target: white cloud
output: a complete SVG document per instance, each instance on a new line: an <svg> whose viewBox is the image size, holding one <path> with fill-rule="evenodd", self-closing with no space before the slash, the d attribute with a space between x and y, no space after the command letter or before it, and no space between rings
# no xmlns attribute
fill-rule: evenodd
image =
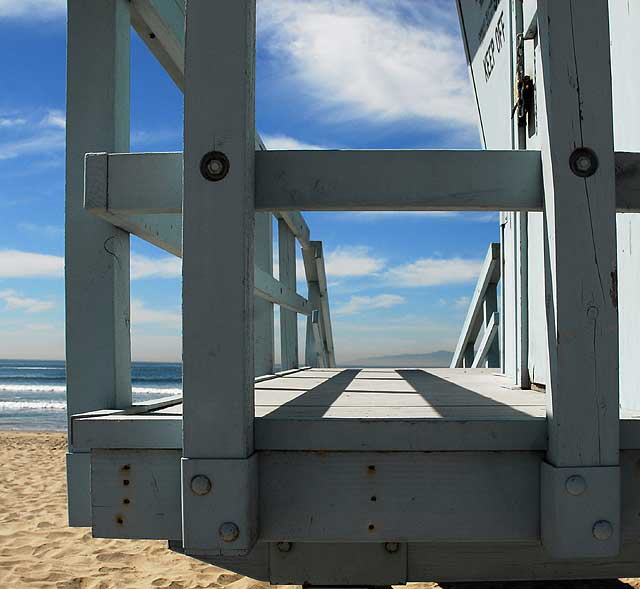
<svg viewBox="0 0 640 589"><path fill-rule="evenodd" d="M0 143L0 160L5 160L27 155L45 152L49 152L63 149L65 145L65 140L64 133L60 132L45 132L26 138Z"/></svg>
<svg viewBox="0 0 640 589"><path fill-rule="evenodd" d="M392 294L382 294L374 296L353 296L344 304L335 309L335 315L351 315L359 313L363 311L368 311L378 309L388 309L405 303L405 298L401 296Z"/></svg>
<svg viewBox="0 0 640 589"><path fill-rule="evenodd" d="M385 279L396 286L417 287L422 287L473 282L478 276L483 260L470 260L459 258L444 259L424 258L411 263L388 269L385 275Z"/></svg>
<svg viewBox="0 0 640 589"><path fill-rule="evenodd" d="M66 12L66 0L0 0L0 18L24 18L32 20L45 20L54 17L63 16Z"/></svg>
<svg viewBox="0 0 640 589"><path fill-rule="evenodd" d="M476 117L470 82L458 30L458 23L452 3L405 0L262 0L259 4L258 29L263 43L274 56L281 59L284 73L293 66L293 81L311 92L319 105L335 107L343 117L356 118L372 117L382 120L418 119L451 127L476 127Z"/></svg>
<svg viewBox="0 0 640 589"><path fill-rule="evenodd" d="M465 309L469 306L470 300L470 296L461 296L453 300L444 299L444 298L440 299L439 303L443 306L451 307L457 309Z"/></svg>
<svg viewBox="0 0 640 589"><path fill-rule="evenodd" d="M262 135L262 138L266 146L269 150L318 150L327 149L327 147L317 145L303 142L291 137L284 135Z"/></svg>
<svg viewBox="0 0 640 589"><path fill-rule="evenodd" d="M0 251L0 278L50 277L63 277L64 261L63 257L16 250L5 249Z"/></svg>
<svg viewBox="0 0 640 589"><path fill-rule="evenodd" d="M54 308L55 307L54 303L22 296L13 290L8 289L0 291L0 300L4 302L6 309L23 311L27 313L36 313L46 311Z"/></svg>
<svg viewBox="0 0 640 589"><path fill-rule="evenodd" d="M18 228L26 233L34 234L40 236L44 236L50 238L58 237L64 235L64 229L62 226L48 225L42 225L31 223L19 223Z"/></svg>
<svg viewBox="0 0 640 589"><path fill-rule="evenodd" d="M364 276L376 273L382 270L384 266L384 259L372 255L369 248L364 246L341 246L332 251L325 254L326 270L327 275L331 278L344 277L353 277Z"/></svg>
<svg viewBox="0 0 640 589"><path fill-rule="evenodd" d="M177 311L173 311L148 308L142 300L136 299L131 299L131 320L133 326L144 324L152 324L167 327L179 328L181 325L181 313Z"/></svg>
<svg viewBox="0 0 640 589"><path fill-rule="evenodd" d="M21 117L0 117L0 128L6 128L20 126L26 124L27 120Z"/></svg>
<svg viewBox="0 0 640 589"><path fill-rule="evenodd" d="M131 279L160 278L177 278L181 277L182 260L174 256L164 256L160 258L153 258L139 254L131 254Z"/></svg>
<svg viewBox="0 0 640 589"><path fill-rule="evenodd" d="M46 126L62 129L66 129L66 117L64 111L53 109L48 112L43 121L43 124Z"/></svg>

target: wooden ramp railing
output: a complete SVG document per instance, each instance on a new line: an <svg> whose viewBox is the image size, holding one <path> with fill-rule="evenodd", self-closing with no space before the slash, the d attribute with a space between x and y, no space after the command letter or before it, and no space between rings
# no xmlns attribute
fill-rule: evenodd
<svg viewBox="0 0 640 589"><path fill-rule="evenodd" d="M497 284L500 278L500 243L491 243L482 266L476 287L459 338L450 366L451 368L472 367L493 367L498 368L500 364L500 354L498 338L499 316L497 305Z"/></svg>

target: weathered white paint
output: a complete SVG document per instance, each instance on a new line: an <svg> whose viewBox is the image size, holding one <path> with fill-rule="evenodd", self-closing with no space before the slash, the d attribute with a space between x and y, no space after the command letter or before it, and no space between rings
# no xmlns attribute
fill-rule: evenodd
<svg viewBox="0 0 640 589"><path fill-rule="evenodd" d="M106 0L98 4L70 0L68 8L65 255L66 316L66 374L68 415L106 408L126 407L131 404L129 314L129 235L108 223L94 218L83 209L84 189L84 154L93 151L129 151L129 4L124 0ZM89 503L74 491L69 496L69 520L71 525L87 525L90 519ZM86 489L88 459L69 457L69 487L77 485L79 490Z"/></svg>
<svg viewBox="0 0 640 589"><path fill-rule="evenodd" d="M273 302L259 298L254 303L254 353L255 375L259 376L273 373L274 369L274 307ZM271 214L266 213L256 213L255 234L255 267L263 272L268 276L273 276L273 235ZM256 287L259 279L256 275Z"/></svg>
<svg viewBox="0 0 640 589"><path fill-rule="evenodd" d="M278 229L279 279L281 284L295 293L296 287L296 238L284 219L278 219ZM281 364L283 371L298 367L298 341L297 316L295 312L287 309L280 309L280 316Z"/></svg>

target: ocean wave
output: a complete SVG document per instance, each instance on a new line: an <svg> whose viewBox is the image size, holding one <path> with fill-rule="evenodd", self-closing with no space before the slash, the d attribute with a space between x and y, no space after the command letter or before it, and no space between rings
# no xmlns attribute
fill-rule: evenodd
<svg viewBox="0 0 640 589"><path fill-rule="evenodd" d="M0 392L21 393L55 393L66 394L66 385L39 385L17 384L0 384ZM141 387L134 386L132 390L134 394L164 395L171 396L182 394L182 387L167 387L159 386L153 387L149 386Z"/></svg>
<svg viewBox="0 0 640 589"><path fill-rule="evenodd" d="M48 367L38 366L12 366L4 365L0 364L0 370L61 370L65 370L64 366L52 366Z"/></svg>
<svg viewBox="0 0 640 589"><path fill-rule="evenodd" d="M63 401L0 401L0 412L12 412L22 410L37 410L60 411L66 411L66 403Z"/></svg>

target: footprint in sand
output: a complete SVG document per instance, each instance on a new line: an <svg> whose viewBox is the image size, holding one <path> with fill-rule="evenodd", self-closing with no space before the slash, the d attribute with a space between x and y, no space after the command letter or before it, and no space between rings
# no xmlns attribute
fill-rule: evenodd
<svg viewBox="0 0 640 589"><path fill-rule="evenodd" d="M238 574L222 574L217 577L217 583L221 585L228 585L237 581L243 578L243 576Z"/></svg>

